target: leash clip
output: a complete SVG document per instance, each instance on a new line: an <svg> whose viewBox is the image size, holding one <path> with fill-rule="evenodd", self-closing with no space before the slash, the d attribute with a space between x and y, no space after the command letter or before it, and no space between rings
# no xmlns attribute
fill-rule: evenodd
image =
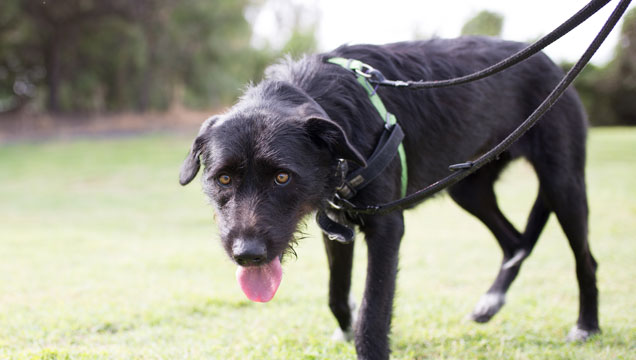
<svg viewBox="0 0 636 360"><path fill-rule="evenodd" d="M338 191L344 188L347 184L346 179L348 172L348 162L344 159L340 158L337 163L335 175L340 178L341 185L339 185L336 192L332 200L326 200L327 204L332 208L336 210L341 210L345 207L338 203L342 203L342 198L339 196Z"/></svg>
<svg viewBox="0 0 636 360"><path fill-rule="evenodd" d="M335 198L331 200L326 200L327 203L332 209L337 210L343 210L344 208L343 206L339 205L335 202L337 195L333 197Z"/></svg>
<svg viewBox="0 0 636 360"><path fill-rule="evenodd" d="M362 63L359 68L357 67L352 70L356 73L356 74L366 78L370 79L372 76L371 72L375 69L369 65Z"/></svg>
<svg viewBox="0 0 636 360"><path fill-rule="evenodd" d="M336 195L342 198L350 198L356 195L356 191L355 186L351 182L347 180L348 170L348 164L346 160L342 159L338 159L335 176L340 178L340 184L336 188ZM337 205L332 200L332 204L330 204L333 208L337 209Z"/></svg>
<svg viewBox="0 0 636 360"><path fill-rule="evenodd" d="M335 193L333 199L329 200L326 200L326 202L332 209L341 211L344 210L350 209L355 207L355 205L347 200L343 198L337 193Z"/></svg>
<svg viewBox="0 0 636 360"><path fill-rule="evenodd" d="M384 75L378 70L374 68L367 64L362 64L360 69L354 69L355 73L365 78L370 82L377 84L381 84L387 81Z"/></svg>

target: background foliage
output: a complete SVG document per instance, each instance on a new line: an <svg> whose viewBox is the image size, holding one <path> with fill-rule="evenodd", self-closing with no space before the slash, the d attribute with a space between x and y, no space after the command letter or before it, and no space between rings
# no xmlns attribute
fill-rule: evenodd
<svg viewBox="0 0 636 360"><path fill-rule="evenodd" d="M577 80L575 85L585 104L590 118L595 125L615 125L619 124L630 125L636 125L636 75L636 8L627 13L621 31L621 39L614 58L610 63L603 67L588 66ZM569 68L572 64L566 64L564 68Z"/></svg>
<svg viewBox="0 0 636 360"><path fill-rule="evenodd" d="M461 35L476 35L495 36L499 37L501 35L504 19L502 15L488 11L481 11L465 23L461 30Z"/></svg>
<svg viewBox="0 0 636 360"><path fill-rule="evenodd" d="M316 24L307 24L307 13L311 10L284 0L45 0L3 0L0 4L0 113L18 111L28 105L37 111L64 112L97 112L163 110L175 105L191 108L209 108L227 104L234 100L245 83L259 80L265 66L286 52L295 56L317 50ZM601 67L589 66L576 83L589 113L592 124L599 125L636 124L636 64L636 8L626 15L615 57L609 64ZM286 42L275 48L267 44L256 47L251 44L253 30L245 15L269 2L275 2L279 8L288 10L296 19L291 21L292 32L280 31ZM483 10L466 22L460 33L499 36L505 20L502 15ZM572 64L563 64L565 70Z"/></svg>
<svg viewBox="0 0 636 360"><path fill-rule="evenodd" d="M592 125L636 125L636 71L636 7L625 15L619 44L616 49L614 59L604 66L588 65L574 83L586 108ZM487 11L481 11L466 22L461 31L461 35L475 35L500 36L503 28L504 18L499 14ZM566 72L574 65L571 63L560 64Z"/></svg>
<svg viewBox="0 0 636 360"><path fill-rule="evenodd" d="M191 107L209 107L227 103L234 98L241 87L249 80L258 80L265 66L280 54L268 48L256 49L250 46L251 29L244 15L246 7L259 5L247 0L96 0L38 1L4 0L0 4L0 111L19 108L31 100L42 102L41 107L51 111L101 111L165 109L175 102ZM308 32L294 32L286 51L299 53L315 42Z"/></svg>

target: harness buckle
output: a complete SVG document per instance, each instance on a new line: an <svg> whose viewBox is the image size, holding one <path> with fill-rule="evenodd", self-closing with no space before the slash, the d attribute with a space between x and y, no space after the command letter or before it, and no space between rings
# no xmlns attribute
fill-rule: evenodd
<svg viewBox="0 0 636 360"><path fill-rule="evenodd" d="M336 173L335 175L340 177L343 182L345 181L348 171L348 165L346 160L341 158L338 161L336 169Z"/></svg>
<svg viewBox="0 0 636 360"><path fill-rule="evenodd" d="M342 185L338 186L336 189L336 194L340 197L344 199L348 199L353 197L355 196L357 192L354 185L347 181L344 181Z"/></svg>

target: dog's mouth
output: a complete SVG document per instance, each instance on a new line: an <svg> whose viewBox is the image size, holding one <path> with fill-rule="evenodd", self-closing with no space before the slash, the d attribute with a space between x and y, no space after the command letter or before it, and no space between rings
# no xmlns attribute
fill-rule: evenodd
<svg viewBox="0 0 636 360"><path fill-rule="evenodd" d="M282 279L282 268L279 255L269 263L258 266L238 266L236 273L236 279L241 289L249 300L256 302L268 302L274 297Z"/></svg>

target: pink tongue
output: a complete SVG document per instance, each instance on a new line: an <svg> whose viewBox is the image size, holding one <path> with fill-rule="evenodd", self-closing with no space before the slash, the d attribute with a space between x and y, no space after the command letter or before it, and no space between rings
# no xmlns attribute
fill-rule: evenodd
<svg viewBox="0 0 636 360"><path fill-rule="evenodd" d="M238 267L236 273L237 280L242 290L249 299L256 302L268 302L273 298L280 284L282 277L282 269L280 260L277 256L272 262L261 266Z"/></svg>

